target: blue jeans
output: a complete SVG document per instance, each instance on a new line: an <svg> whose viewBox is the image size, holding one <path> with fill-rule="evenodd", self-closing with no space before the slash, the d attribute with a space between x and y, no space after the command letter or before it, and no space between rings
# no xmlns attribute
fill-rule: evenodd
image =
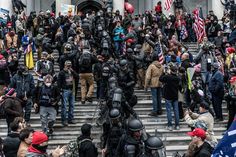
<svg viewBox="0 0 236 157"><path fill-rule="evenodd" d="M161 111L161 88L159 87L155 87L157 88L151 88L152 99L153 103L152 101L153 108L153 112L156 112Z"/></svg>
<svg viewBox="0 0 236 157"><path fill-rule="evenodd" d="M179 111L178 104L178 100L165 100L166 102L166 108L168 123L168 127L172 126L172 114L171 107L173 107L175 119L175 126L178 126L179 124Z"/></svg>
<svg viewBox="0 0 236 157"><path fill-rule="evenodd" d="M115 48L115 52L118 58L119 56L120 58L120 56L122 53L122 45L123 47L122 41L115 41L114 44Z"/></svg>
<svg viewBox="0 0 236 157"><path fill-rule="evenodd" d="M62 95L61 111L61 117L62 121L66 121L67 119L67 110L66 105L67 107L67 101L69 104L68 120L69 121L70 121L74 119L74 112L73 114L74 108L74 98L73 91L71 90L63 90Z"/></svg>

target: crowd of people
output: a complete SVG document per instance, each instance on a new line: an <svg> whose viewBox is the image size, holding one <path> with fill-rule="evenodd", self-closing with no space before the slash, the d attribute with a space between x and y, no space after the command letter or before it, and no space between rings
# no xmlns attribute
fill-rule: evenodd
<svg viewBox="0 0 236 157"><path fill-rule="evenodd" d="M2 20L0 26L0 65L1 117L6 119L8 134L4 140L0 139L0 157L38 157L51 156L55 157L64 156L73 157L77 156L96 157L98 153L96 146L92 143L91 132L92 125L86 123L81 128L81 136L62 148L58 147L49 154L47 151L48 139L53 133L57 114L61 114L61 123L63 127L77 123L74 117L75 100L88 105L95 100L99 102L100 112L96 123L103 128L100 147L103 156L117 156L121 157L140 156L161 157L166 155L163 143L160 138L148 134L134 109L138 101L133 88L141 89L151 93L153 109L149 116L157 117L163 114L162 102L164 98L168 122L166 127L168 131L180 130L180 121L185 121L193 130L187 134L193 137L188 149L184 156L193 157L209 157L218 141L214 136L214 122L219 122L224 120L222 112L222 101L226 100L229 113L227 128L229 128L234 118L236 111L236 94L235 90L236 82L235 52L236 26L230 19L228 12L224 12L223 19L219 20L212 10L205 18L205 36L196 50L197 54L191 54L185 42L196 42L197 38L194 32L194 16L178 9L175 15L171 14L167 16L162 13L161 2L158 2L155 11L147 11L143 14L132 15L127 9L122 17L118 9L113 15L111 9L95 11L89 10L84 14L80 12L73 16L61 15L57 17L50 11L40 11L38 15L33 10L28 17L24 13L8 17L6 21ZM32 108L40 115L42 131L36 131L30 126ZM58 62L60 71L56 73L55 66ZM95 82L96 84L96 99L93 98ZM81 99L78 100L79 83L81 92ZM25 62L22 66L19 62L20 58ZM172 120L172 107L174 114L174 124ZM33 72L37 78L35 83ZM182 32L185 27L187 32ZM59 56L58 60L55 55Z"/></svg>

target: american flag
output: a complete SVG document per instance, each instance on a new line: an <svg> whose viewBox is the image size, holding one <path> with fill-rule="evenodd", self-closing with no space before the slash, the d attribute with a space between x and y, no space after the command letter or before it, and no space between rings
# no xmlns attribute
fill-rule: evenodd
<svg viewBox="0 0 236 157"><path fill-rule="evenodd" d="M223 137L219 142L215 148L215 150L213 152L211 157L235 157L236 155L236 117L235 117L233 122L232 123L230 127L226 132Z"/></svg>
<svg viewBox="0 0 236 157"><path fill-rule="evenodd" d="M154 52L157 52L158 56L158 60L162 65L164 61L163 51L160 43L159 41L156 45L156 51Z"/></svg>
<svg viewBox="0 0 236 157"><path fill-rule="evenodd" d="M200 43L203 39L203 37L206 35L205 30L205 25L202 13L202 9L201 8L199 9L195 9L193 12L195 21L194 24L194 30L197 37L198 42Z"/></svg>
<svg viewBox="0 0 236 157"><path fill-rule="evenodd" d="M180 34L181 40L185 40L188 36L188 33L186 28L183 24L181 27L181 30Z"/></svg>
<svg viewBox="0 0 236 157"><path fill-rule="evenodd" d="M174 1L172 0L165 0L165 8L164 6L165 10L169 11Z"/></svg>

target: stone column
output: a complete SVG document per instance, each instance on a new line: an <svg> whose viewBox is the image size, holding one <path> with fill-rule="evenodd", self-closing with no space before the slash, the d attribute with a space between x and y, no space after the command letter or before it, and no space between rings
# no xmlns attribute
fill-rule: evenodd
<svg viewBox="0 0 236 157"><path fill-rule="evenodd" d="M11 0L0 0L0 8L2 8L8 10L10 13L10 15L13 13L12 2Z"/></svg>
<svg viewBox="0 0 236 157"><path fill-rule="evenodd" d="M223 15L224 7L221 3L221 2L216 0L212 0L212 4L211 2L212 6L211 7L214 12L214 14L219 18L217 19L221 19Z"/></svg>
<svg viewBox="0 0 236 157"><path fill-rule="evenodd" d="M35 9L35 0L24 0L27 2L23 3L27 6L26 9L26 15L29 15L31 11L34 11ZM22 2L23 2L23 1L22 0Z"/></svg>
<svg viewBox="0 0 236 157"><path fill-rule="evenodd" d="M122 16L124 13L124 0L113 0L113 11L116 12L114 11L119 10Z"/></svg>
<svg viewBox="0 0 236 157"><path fill-rule="evenodd" d="M153 10L152 4L153 6L153 4L151 0L145 0L145 10L150 10L148 11Z"/></svg>
<svg viewBox="0 0 236 157"><path fill-rule="evenodd" d="M35 4L34 8L37 14L38 14L41 9L41 0L35 0L34 6Z"/></svg>
<svg viewBox="0 0 236 157"><path fill-rule="evenodd" d="M59 13L60 11L61 13L61 4L67 4L71 5L71 0L56 0L56 17L58 17Z"/></svg>

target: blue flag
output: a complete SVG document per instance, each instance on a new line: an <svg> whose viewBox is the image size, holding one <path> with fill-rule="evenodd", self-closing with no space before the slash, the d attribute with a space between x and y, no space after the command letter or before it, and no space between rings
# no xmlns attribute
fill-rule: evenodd
<svg viewBox="0 0 236 157"><path fill-rule="evenodd" d="M213 152L211 157L235 157L236 155L236 116L230 127L225 134L221 140L218 144Z"/></svg>

